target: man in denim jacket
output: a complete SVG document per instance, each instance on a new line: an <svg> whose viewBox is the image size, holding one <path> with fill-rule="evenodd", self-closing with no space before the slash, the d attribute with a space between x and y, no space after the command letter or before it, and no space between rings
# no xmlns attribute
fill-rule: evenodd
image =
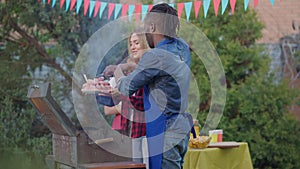
<svg viewBox="0 0 300 169"><path fill-rule="evenodd" d="M146 115L146 135L148 140L149 152L149 168L154 169L162 168L165 169L178 169L182 168L184 156L187 150L192 117L186 112L188 104L188 94L190 75L189 65L191 60L189 46L181 39L176 36L176 31L179 27L179 21L176 10L165 3L154 6L150 12L146 16L144 24L147 40L149 45L152 49L147 52L143 55L134 71L127 76L122 76L122 71L134 65L119 65L114 73L117 80L118 90L124 95L130 95L143 86L145 93L144 104Z"/></svg>

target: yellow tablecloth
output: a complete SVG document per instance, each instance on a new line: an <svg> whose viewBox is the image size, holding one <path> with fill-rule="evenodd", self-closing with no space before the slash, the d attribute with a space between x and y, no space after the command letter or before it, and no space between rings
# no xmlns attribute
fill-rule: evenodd
<svg viewBox="0 0 300 169"><path fill-rule="evenodd" d="M226 149L214 148L198 149L194 149L190 148L186 154L185 156L184 163L184 169L253 169L253 167L249 151L248 144L246 143L238 143L241 145L237 148L230 148Z"/></svg>

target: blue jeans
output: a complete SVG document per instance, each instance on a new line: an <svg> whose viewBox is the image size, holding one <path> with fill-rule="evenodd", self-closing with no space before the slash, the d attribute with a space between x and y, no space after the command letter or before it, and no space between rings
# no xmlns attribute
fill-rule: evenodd
<svg viewBox="0 0 300 169"><path fill-rule="evenodd" d="M164 147L162 165L162 169L181 169L183 165L183 163L184 157L187 151L189 138L190 136L191 125L189 121L189 118L184 116L185 115L179 115L175 118L167 119L166 124L166 128L164 140Z"/></svg>

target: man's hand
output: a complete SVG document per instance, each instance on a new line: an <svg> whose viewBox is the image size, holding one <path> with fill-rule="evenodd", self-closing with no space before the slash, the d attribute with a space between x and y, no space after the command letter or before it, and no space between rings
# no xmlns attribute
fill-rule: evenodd
<svg viewBox="0 0 300 169"><path fill-rule="evenodd" d="M111 90L111 94L114 99L119 99L119 101L122 94L117 90L119 89L115 88Z"/></svg>
<svg viewBox="0 0 300 169"><path fill-rule="evenodd" d="M118 65L114 73L114 75L116 79L116 82L120 77L125 76L126 76L134 70L137 66L138 65L132 62L128 62L130 63L120 64Z"/></svg>
<svg viewBox="0 0 300 169"><path fill-rule="evenodd" d="M106 78L111 77L113 76L115 71L117 67L117 65L110 65L106 67L103 72L103 76Z"/></svg>
<svg viewBox="0 0 300 169"><path fill-rule="evenodd" d="M126 76L134 70L137 66L137 64L133 62L127 62L129 63L121 64L120 65L122 70Z"/></svg>

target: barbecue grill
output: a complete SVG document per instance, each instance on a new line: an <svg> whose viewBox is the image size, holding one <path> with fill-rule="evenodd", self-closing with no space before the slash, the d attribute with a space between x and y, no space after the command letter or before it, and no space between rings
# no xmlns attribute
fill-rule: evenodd
<svg viewBox="0 0 300 169"><path fill-rule="evenodd" d="M52 133L52 148L53 154L46 157L46 163L50 169L103 169L126 168L145 168L145 164L136 163L131 160L131 143L130 138L121 138L120 134L107 135L106 133L114 133L114 131L106 131L111 129L107 124L103 123L102 129L93 126L83 128L86 130L77 129L68 117L59 106L51 95L51 83L43 83L45 84L33 85L29 87L27 96L36 110L41 116L43 121L48 127ZM96 140L90 138L88 134L90 132L97 132L100 137ZM118 155L126 153L125 156ZM114 153L119 152L121 153Z"/></svg>

